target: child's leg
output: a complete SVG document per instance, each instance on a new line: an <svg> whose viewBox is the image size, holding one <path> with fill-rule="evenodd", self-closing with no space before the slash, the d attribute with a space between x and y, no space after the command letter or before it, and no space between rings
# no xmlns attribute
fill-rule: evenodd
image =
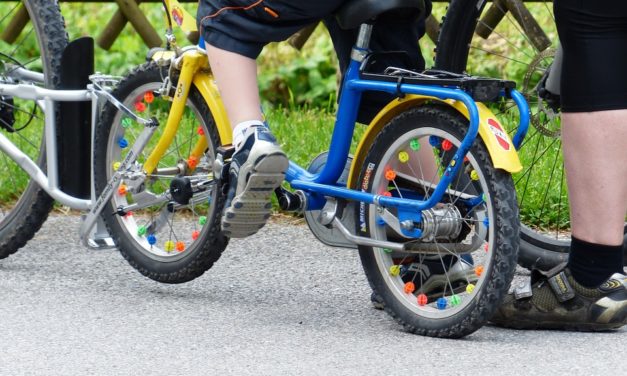
<svg viewBox="0 0 627 376"><path fill-rule="evenodd" d="M222 219L223 232L230 237L245 237L255 233L264 226L271 212L270 197L283 180L289 162L274 137L264 125L260 107L255 60L246 56L215 47L207 43L206 48L213 74L215 78L233 130L233 144L236 150L233 156L229 170L229 189Z"/></svg>
<svg viewBox="0 0 627 376"><path fill-rule="evenodd" d="M249 120L263 120L260 107L260 100L257 82L257 66L255 60L239 54L225 50L206 44L206 50L210 61L213 74L217 82L228 117L232 127L242 122Z"/></svg>
<svg viewBox="0 0 627 376"><path fill-rule="evenodd" d="M249 126L263 125L263 116L261 112L261 107L257 79L257 66L255 60L246 56L212 46L207 43L206 48L213 74L219 88L221 98L226 110L229 121L233 130L233 145L238 149L244 139L244 135Z"/></svg>

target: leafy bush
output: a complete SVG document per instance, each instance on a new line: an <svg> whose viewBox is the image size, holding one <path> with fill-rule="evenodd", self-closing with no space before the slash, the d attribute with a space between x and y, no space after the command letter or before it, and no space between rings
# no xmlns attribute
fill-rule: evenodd
<svg viewBox="0 0 627 376"><path fill-rule="evenodd" d="M303 106L333 109L335 103L337 88L337 61L330 38L323 26L319 26L308 42L304 46L303 51L299 52L284 44L273 44L267 47L260 58L260 67L259 80L261 96L269 105L293 108Z"/></svg>

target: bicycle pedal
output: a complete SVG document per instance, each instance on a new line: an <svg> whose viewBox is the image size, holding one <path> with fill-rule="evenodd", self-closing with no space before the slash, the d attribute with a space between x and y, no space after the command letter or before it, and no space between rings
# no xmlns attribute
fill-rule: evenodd
<svg viewBox="0 0 627 376"><path fill-rule="evenodd" d="M235 149L231 144L227 146L219 146L216 151L216 157L214 161L213 171L216 176L218 180L228 182L230 161L234 153Z"/></svg>

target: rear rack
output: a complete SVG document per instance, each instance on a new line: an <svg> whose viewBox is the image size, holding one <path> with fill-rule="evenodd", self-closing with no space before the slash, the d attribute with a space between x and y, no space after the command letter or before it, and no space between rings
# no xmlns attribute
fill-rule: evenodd
<svg viewBox="0 0 627 376"><path fill-rule="evenodd" d="M360 79L369 80L391 82L396 82L399 89L397 94L400 98L404 96L400 89L401 84L429 85L450 88L458 88L466 92L477 102L493 102L503 95L503 90L509 98L509 91L517 86L514 81L510 81L492 78L481 77L455 73L439 70L426 70L422 72L418 72L396 67L389 67L382 73L376 73L360 72Z"/></svg>

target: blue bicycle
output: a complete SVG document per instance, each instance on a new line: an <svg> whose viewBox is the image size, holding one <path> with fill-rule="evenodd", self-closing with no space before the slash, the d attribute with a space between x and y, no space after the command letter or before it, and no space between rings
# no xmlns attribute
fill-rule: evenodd
<svg viewBox="0 0 627 376"><path fill-rule="evenodd" d="M418 12L425 10L422 0L372 1L352 0L336 13L341 27L360 29L345 76L329 151L313 159L307 169L291 162L285 177L291 189L277 189L278 202L283 210L304 212L309 227L319 240L334 247L358 249L366 276L385 309L410 332L439 337L462 337L478 329L491 317L508 288L516 266L519 234L518 209L511 174L522 169L516 150L524 138L529 120L529 107L511 82L431 71L417 72L391 67L382 72L370 71L370 61L377 57L368 48L373 22L379 14L394 10ZM93 182L90 200L71 200L55 191L57 196L87 212L81 230L82 237L94 244L114 244L133 267L150 278L163 283L181 283L199 277L215 263L230 241L219 225L228 183L228 166L232 152L231 131L202 47L194 46L178 47L172 33L172 19L188 34L195 32L195 19L174 0L163 1L169 17L168 48L150 51L150 61L128 73L110 94L97 88L97 93L107 98L99 113L93 137ZM348 155L361 97L368 90L397 95L368 126L353 156ZM512 141L498 119L483 103L507 97L512 99L519 108L519 129ZM7 223L12 222L20 206L14 206L5 217ZM9 94L18 97L21 85ZM5 150L18 154L7 142ZM31 178L32 185L40 184L37 176ZM100 108L96 100L91 108Z"/></svg>

